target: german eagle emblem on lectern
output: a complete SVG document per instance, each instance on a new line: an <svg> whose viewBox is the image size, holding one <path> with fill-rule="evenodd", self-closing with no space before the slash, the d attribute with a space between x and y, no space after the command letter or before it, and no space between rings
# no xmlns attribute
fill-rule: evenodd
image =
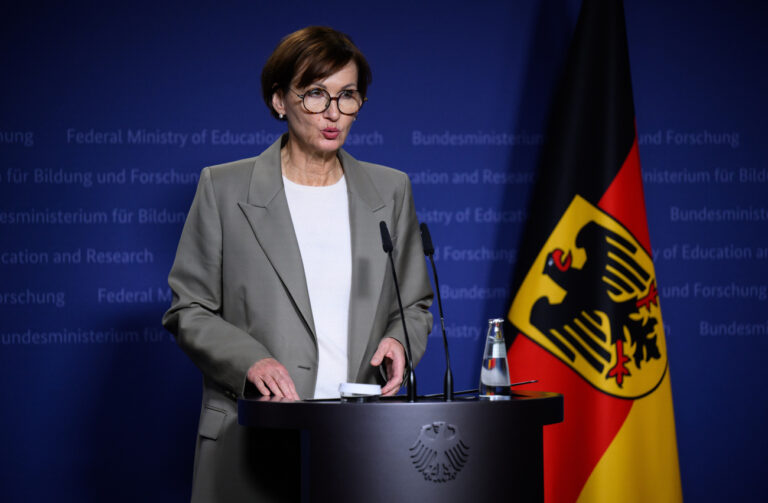
<svg viewBox="0 0 768 503"><path fill-rule="evenodd" d="M441 421L437 421L423 426L415 443L410 449L410 457L415 468L423 475L425 480L435 482L444 482L453 480L466 463L469 455L469 448L460 438L458 428L454 425Z"/></svg>
<svg viewBox="0 0 768 503"><path fill-rule="evenodd" d="M568 365L594 386L604 392L622 398L638 398L652 392L663 378L667 366L666 347L652 259L631 233L611 216L577 195L555 227L523 282L510 312L510 320L527 336Z"/></svg>

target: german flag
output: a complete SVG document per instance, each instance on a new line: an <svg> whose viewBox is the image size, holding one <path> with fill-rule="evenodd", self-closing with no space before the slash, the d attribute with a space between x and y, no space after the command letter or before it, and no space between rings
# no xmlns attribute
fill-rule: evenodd
<svg viewBox="0 0 768 503"><path fill-rule="evenodd" d="M653 502L682 501L668 359L645 210L623 8L619 0L584 0L567 58L563 79L555 99L537 176L513 286L516 294L508 315L516 334L508 353L512 381L538 378L538 388L565 394L564 423L544 428L545 498L546 502Z"/></svg>

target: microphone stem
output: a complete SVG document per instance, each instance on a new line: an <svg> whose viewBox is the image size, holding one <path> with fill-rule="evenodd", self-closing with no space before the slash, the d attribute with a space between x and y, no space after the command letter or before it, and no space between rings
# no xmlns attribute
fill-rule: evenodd
<svg viewBox="0 0 768 503"><path fill-rule="evenodd" d="M403 309L394 262L391 250L388 254L393 274L397 298L401 313L401 320L406 344L409 373L408 374L408 379L406 384L408 401L411 402L416 402L416 381L412 358L411 347L405 321L405 317Z"/></svg>
<svg viewBox="0 0 768 503"><path fill-rule="evenodd" d="M445 401L453 401L454 397L453 378L451 370L449 353L446 333L445 328L443 310L439 286L439 282L435 264L434 261L433 254L429 254L429 257L433 273L434 281L438 302L440 321L444 345L446 361L446 370L444 378L444 397Z"/></svg>

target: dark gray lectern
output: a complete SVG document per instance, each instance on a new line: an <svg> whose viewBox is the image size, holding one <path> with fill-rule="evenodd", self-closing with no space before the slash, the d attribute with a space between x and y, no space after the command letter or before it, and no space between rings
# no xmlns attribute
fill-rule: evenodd
<svg viewBox="0 0 768 503"><path fill-rule="evenodd" d="M296 474L296 484L301 483L301 501L326 502L433 502L502 501L543 502L543 469L542 426L563 421L563 398L560 394L518 390L509 401L480 401L476 398L460 398L453 402L430 400L408 403L398 397L370 403L342 403L330 401L312 401L290 402L261 399L239 401L239 424L253 428L301 431L301 446L294 455L301 456L301 473Z"/></svg>

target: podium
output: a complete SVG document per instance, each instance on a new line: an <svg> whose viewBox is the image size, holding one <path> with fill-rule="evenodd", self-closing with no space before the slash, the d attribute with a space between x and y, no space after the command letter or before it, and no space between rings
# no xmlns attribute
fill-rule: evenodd
<svg viewBox="0 0 768 503"><path fill-rule="evenodd" d="M283 401L274 398L240 399L238 405L238 420L241 425L261 429L293 430L300 433L300 446L295 452L282 454L300 458L300 473L296 474L295 483L301 484L301 501L367 502L372 501L462 502L487 500L531 502L544 501L542 427L563 420L563 396L550 392L518 391L507 401L482 401L474 397L461 397L452 402L432 399L409 403L402 396L365 403L341 403L337 401Z"/></svg>

